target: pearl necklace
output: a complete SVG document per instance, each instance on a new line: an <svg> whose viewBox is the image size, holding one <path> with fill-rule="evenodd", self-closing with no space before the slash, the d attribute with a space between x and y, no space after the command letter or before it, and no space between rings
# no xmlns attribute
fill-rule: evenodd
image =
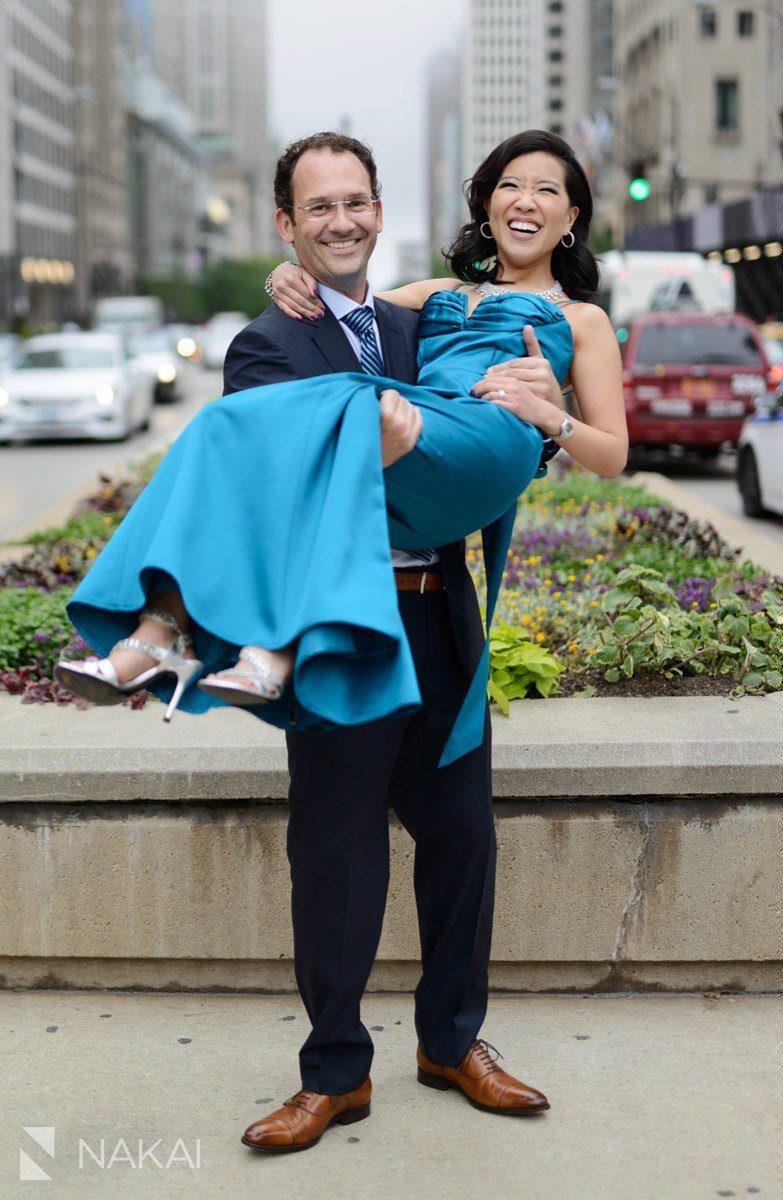
<svg viewBox="0 0 783 1200"><path fill-rule="evenodd" d="M488 281L484 281L476 286L476 290L479 295L486 297L502 294L513 294L517 289L501 286ZM564 289L560 283L556 282L552 288L537 292L525 294L533 295L552 302L561 298L564 294Z"/></svg>

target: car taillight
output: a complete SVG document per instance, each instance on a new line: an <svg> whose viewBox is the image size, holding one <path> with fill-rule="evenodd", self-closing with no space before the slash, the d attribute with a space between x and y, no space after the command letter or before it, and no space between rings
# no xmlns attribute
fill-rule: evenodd
<svg viewBox="0 0 783 1200"><path fill-rule="evenodd" d="M776 389L777 385L783 382L783 364L777 363L771 366L768 372L767 379L767 385L770 390Z"/></svg>

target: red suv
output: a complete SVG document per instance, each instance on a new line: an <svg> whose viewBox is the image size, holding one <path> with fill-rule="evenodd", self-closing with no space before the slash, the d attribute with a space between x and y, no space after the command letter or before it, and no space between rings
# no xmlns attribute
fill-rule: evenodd
<svg viewBox="0 0 783 1200"><path fill-rule="evenodd" d="M668 449L674 446L698 451L703 457L716 457L724 442L736 446L744 419L754 411L756 400L774 387L769 364L757 327L746 317L736 314L721 316L674 312L641 314L618 331L623 361L624 395L631 447L642 449Z"/></svg>

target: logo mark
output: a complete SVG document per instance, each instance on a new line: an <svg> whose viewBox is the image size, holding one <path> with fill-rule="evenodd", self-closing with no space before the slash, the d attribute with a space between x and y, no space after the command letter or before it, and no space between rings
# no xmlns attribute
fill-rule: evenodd
<svg viewBox="0 0 783 1200"><path fill-rule="evenodd" d="M50 1181L51 1177L24 1149L20 1148L19 1169L19 1178L23 1181ZM54 1127L23 1127L24 1132L50 1157L54 1159L55 1151L55 1132Z"/></svg>

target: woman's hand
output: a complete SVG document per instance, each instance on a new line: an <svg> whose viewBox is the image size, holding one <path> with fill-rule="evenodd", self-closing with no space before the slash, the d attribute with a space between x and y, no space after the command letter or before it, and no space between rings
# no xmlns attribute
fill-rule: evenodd
<svg viewBox="0 0 783 1200"><path fill-rule="evenodd" d="M269 276L273 292L273 301L285 315L298 319L321 319L325 314L324 306L317 292L317 280L305 268L289 262L285 262L278 265Z"/></svg>
<svg viewBox="0 0 783 1200"><path fill-rule="evenodd" d="M495 383L498 376L512 374L517 379L528 386L538 397L562 408L561 389L548 360L544 357L532 326L527 324L524 329L524 339L527 352L526 357L512 360L489 367L484 379Z"/></svg>
<svg viewBox="0 0 783 1200"><path fill-rule="evenodd" d="M562 411L559 406L543 398L526 383L522 382L516 375L504 375L497 370L492 376L481 381L473 388L473 394L506 409L519 418L533 424L546 435L552 437L559 433L562 423Z"/></svg>

